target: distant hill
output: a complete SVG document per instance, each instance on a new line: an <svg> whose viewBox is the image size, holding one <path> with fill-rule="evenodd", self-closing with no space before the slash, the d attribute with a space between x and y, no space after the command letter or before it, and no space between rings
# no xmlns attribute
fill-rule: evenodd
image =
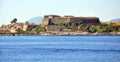
<svg viewBox="0 0 120 62"><path fill-rule="evenodd" d="M44 17L38 16L40 17L36 17L32 18L28 21L29 23L40 24L43 18Z"/></svg>
<svg viewBox="0 0 120 62"><path fill-rule="evenodd" d="M120 22L120 18L116 18L118 19L112 19L111 22Z"/></svg>

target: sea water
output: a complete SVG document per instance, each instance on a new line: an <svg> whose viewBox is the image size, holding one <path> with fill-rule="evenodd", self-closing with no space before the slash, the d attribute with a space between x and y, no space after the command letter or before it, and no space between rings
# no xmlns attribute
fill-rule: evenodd
<svg viewBox="0 0 120 62"><path fill-rule="evenodd" d="M0 36L0 62L120 62L120 36Z"/></svg>

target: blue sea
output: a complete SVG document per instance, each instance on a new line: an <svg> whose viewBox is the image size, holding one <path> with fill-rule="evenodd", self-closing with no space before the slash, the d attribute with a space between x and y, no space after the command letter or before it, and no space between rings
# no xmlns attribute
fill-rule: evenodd
<svg viewBox="0 0 120 62"><path fill-rule="evenodd" d="M120 36L0 36L0 62L120 62Z"/></svg>

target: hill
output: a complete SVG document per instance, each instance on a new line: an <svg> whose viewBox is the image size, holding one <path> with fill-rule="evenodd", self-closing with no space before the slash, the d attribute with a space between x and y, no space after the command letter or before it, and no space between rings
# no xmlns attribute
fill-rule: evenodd
<svg viewBox="0 0 120 62"><path fill-rule="evenodd" d="M40 17L36 17L32 18L28 21L29 23L40 24L43 18L44 17L38 16Z"/></svg>
<svg viewBox="0 0 120 62"><path fill-rule="evenodd" d="M115 18L117 19L112 19L111 22L120 22L120 18Z"/></svg>

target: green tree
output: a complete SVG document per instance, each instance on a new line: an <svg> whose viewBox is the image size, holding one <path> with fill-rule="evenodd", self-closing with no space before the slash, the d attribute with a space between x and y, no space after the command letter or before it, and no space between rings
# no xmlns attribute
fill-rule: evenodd
<svg viewBox="0 0 120 62"><path fill-rule="evenodd" d="M83 25L83 21L80 21L76 24L78 25L78 29L82 28L84 24Z"/></svg>
<svg viewBox="0 0 120 62"><path fill-rule="evenodd" d="M61 24L59 25L64 27L64 23L59 23Z"/></svg>
<svg viewBox="0 0 120 62"><path fill-rule="evenodd" d="M24 23L27 25L29 25L29 22L27 21Z"/></svg>
<svg viewBox="0 0 120 62"><path fill-rule="evenodd" d="M41 32L46 32L46 28L41 26L39 26L35 28L36 32L39 34Z"/></svg>
<svg viewBox="0 0 120 62"><path fill-rule="evenodd" d="M17 18L15 18L10 22L12 23L16 23L17 22Z"/></svg>
<svg viewBox="0 0 120 62"><path fill-rule="evenodd" d="M89 28L89 32L94 33L96 32L96 27L94 26L90 26Z"/></svg>

